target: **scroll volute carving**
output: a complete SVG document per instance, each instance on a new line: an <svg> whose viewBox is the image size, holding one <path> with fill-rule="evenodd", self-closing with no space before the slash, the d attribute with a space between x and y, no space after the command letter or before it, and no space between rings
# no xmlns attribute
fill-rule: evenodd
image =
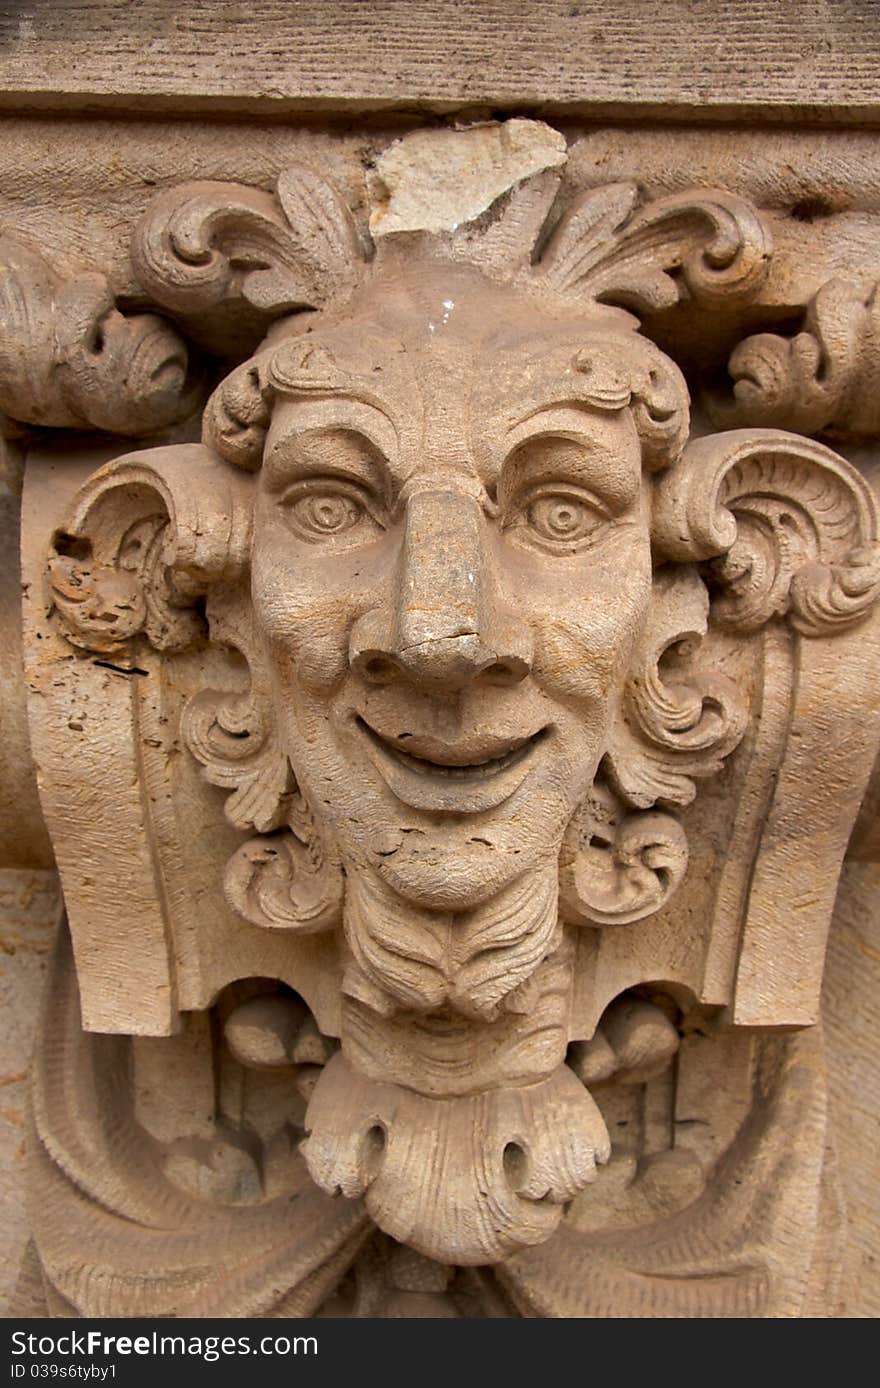
<svg viewBox="0 0 880 1388"><path fill-rule="evenodd" d="M586 191L564 212L540 259L540 272L545 281L565 294L585 294L600 302L618 304L642 315L657 312L688 300L700 305L720 307L751 298L765 277L771 250L770 236L756 211L735 195L716 189L695 189L640 204L638 189L634 183L618 183Z"/></svg>
<svg viewBox="0 0 880 1388"><path fill-rule="evenodd" d="M880 410L878 390L880 383L880 306L876 282L859 282L837 277L823 284L807 305L801 330L790 337L768 332L749 336L734 349L729 361L729 372L734 382L734 400L714 394L707 398L711 415L721 426L760 425L791 429L806 434L827 433L835 437L870 438L880 433Z"/></svg>
<svg viewBox="0 0 880 1388"><path fill-rule="evenodd" d="M804 636L821 636L848 629L868 615L880 592L877 504L869 485L846 460L820 444L775 430L742 430L695 440L658 486L654 514L655 537L661 550L675 560L712 561L711 574L721 591L713 606L713 619L742 633L754 632L772 619L785 617Z"/></svg>
<svg viewBox="0 0 880 1388"><path fill-rule="evenodd" d="M225 352L253 348L273 319L299 309L316 308L354 289L366 255L350 210L333 185L307 165L299 164L281 173L273 193L239 184L203 181L172 188L154 199L132 238L132 260L136 275L154 301L186 321L196 337Z"/></svg>
<svg viewBox="0 0 880 1388"><path fill-rule="evenodd" d="M685 876L688 860L687 838L679 822L672 815L658 811L629 813L607 786L596 783L585 808L572 822L560 856L560 908L564 918L574 925L605 926L629 924L655 913L670 899Z"/></svg>
<svg viewBox="0 0 880 1388"><path fill-rule="evenodd" d="M159 652L175 653L208 640L239 652L246 661L250 683L243 691L202 689L187 702L180 727L185 744L203 768L206 779L226 792L226 819L237 829L255 830L266 837L243 845L226 867L225 884L229 904L245 919L267 928L313 931L338 923L341 911L342 881L335 855L327 849L296 786L272 717L269 678L255 636L245 583L250 559L253 500L253 480L229 468L199 444L123 456L99 471L81 488L63 526L55 533L48 571L51 598L69 641L85 650L116 657L126 654L133 639L142 636Z"/></svg>
<svg viewBox="0 0 880 1388"><path fill-rule="evenodd" d="M226 468L201 445L182 445L123 456L98 471L78 493L72 508L54 536L48 571L51 596L70 641L84 649L108 654L122 649L131 638L143 634L157 650L184 649L205 630L193 606L214 585L235 583L247 572L252 508L249 479Z"/></svg>
<svg viewBox="0 0 880 1388"><path fill-rule="evenodd" d="M872 765L880 730L872 669L877 654L880 557L877 502L866 480L847 461L819 443L771 429L740 430L695 440L656 488L654 524L658 549L671 558L699 563L713 591L712 621L737 636L763 635L762 729L768 730L752 762L748 797L740 805L734 833L738 844L750 843L751 873L741 895L741 924L735 963L729 963L730 1018L743 1025L807 1025L818 1020L824 952L840 866ZM796 882L797 909L788 908L789 895L779 884Z"/></svg>

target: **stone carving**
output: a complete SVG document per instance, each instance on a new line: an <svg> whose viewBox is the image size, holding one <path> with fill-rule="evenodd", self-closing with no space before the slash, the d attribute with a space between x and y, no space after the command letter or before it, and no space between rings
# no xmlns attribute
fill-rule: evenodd
<svg viewBox="0 0 880 1388"><path fill-rule="evenodd" d="M16 421L43 426L85 428L135 436L153 433L188 416L198 405L198 381L193 379L186 343L169 323L151 312L125 316L117 308L105 276L91 273L63 280L34 249L5 234L0 237L0 408Z"/></svg>
<svg viewBox="0 0 880 1388"><path fill-rule="evenodd" d="M201 444L171 443L113 458L56 502L48 472L32 488L34 601L29 620L33 738L68 908L84 1026L80 1031L71 961L55 962L59 1024L37 1067L33 1221L55 1314L422 1314L536 1315L801 1315L829 1289L833 1203L817 1032L817 998L836 877L880 735L867 658L877 642L880 545L876 500L858 470L824 445L763 425L691 438L684 376L632 316L709 306L718 318L757 293L770 251L758 213L730 193L701 189L644 203L630 184L593 189L556 208L558 137L536 140L523 178L525 131L492 147L489 206L459 229L431 204L423 182L391 179L371 245L338 192L312 168L290 168L270 192L211 182L163 191L134 234L133 264L149 296L204 346L243 357L207 401ZM83 1096L112 1089L131 1049L135 1113L93 1112ZM225 1289L210 1281L210 1249L247 1249ZM102 860L118 834L127 872L110 886ZM119 783L96 782L94 756L114 756ZM70 819L85 783L91 813ZM100 1247L100 1277L80 1250ZM498 161L513 160L498 197ZM192 1117L203 1091L212 1116Z"/></svg>
<svg viewBox="0 0 880 1388"><path fill-rule="evenodd" d="M807 306L802 331L790 338L767 332L750 337L737 346L730 358L729 370L734 382L734 401L715 399L711 408L718 422L727 425L745 423L777 426L808 434L824 433L843 438L874 437L880 428L877 400L878 360L876 286L835 278L824 284Z"/></svg>

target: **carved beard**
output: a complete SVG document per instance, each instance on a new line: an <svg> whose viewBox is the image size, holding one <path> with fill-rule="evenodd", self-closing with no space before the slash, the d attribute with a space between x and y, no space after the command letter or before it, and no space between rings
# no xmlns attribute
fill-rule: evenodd
<svg viewBox="0 0 880 1388"><path fill-rule="evenodd" d="M449 1009L474 1020L491 1021L512 993L529 979L541 962L556 950L562 938L558 915L558 866L554 855L548 863L521 875L480 906L460 912L429 911L401 898L370 868L346 863L347 882L344 911L344 927L351 958L344 985L345 991L385 1014L400 1007L421 1013Z"/></svg>
<svg viewBox="0 0 880 1388"><path fill-rule="evenodd" d="M344 982L342 1047L323 1069L305 1115L307 1138L301 1149L313 1181L325 1192L364 1199L369 1214L389 1236L449 1265L489 1265L549 1237L560 1224L566 1204L595 1177L597 1164L608 1160L611 1146L602 1116L588 1092L564 1063L574 954L558 923L556 860L525 873L480 907L463 912L429 912L397 897L373 870L356 866L349 870L344 920L350 959Z"/></svg>

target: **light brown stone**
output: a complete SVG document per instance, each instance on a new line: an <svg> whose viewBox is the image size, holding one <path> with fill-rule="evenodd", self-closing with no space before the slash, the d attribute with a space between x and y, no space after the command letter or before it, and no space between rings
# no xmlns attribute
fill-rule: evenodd
<svg viewBox="0 0 880 1388"><path fill-rule="evenodd" d="M850 983L855 953L870 958L872 867L852 867L831 925L844 854L874 857L871 774L880 738L875 672L880 587L871 258L877 182L870 136L761 136L745 169L729 134L573 132L528 120L494 123L482 114L455 127L280 133L249 178L258 133L205 135L211 157L175 171L174 146L131 126L132 148L152 149L161 186L153 195L124 172L109 205L78 155L54 225L27 174L22 219L3 239L0 400L26 465L22 506L23 652L31 744L69 926L54 954L34 1067L29 1217L52 1315L809 1316L872 1314L876 1230L868 1160L875 1144L870 988ZM12 786L23 807L18 861L50 865L20 718L13 714ZM831 170L844 147L852 160L844 199L808 216L804 176L819 150ZM229 1248L248 1252L226 1281L205 1273ZM5 681L12 710L22 707L16 650ZM81 129L99 152L108 134L98 121ZM229 367L207 393L208 354ZM96 236L70 240L85 207Z"/></svg>
<svg viewBox="0 0 880 1388"><path fill-rule="evenodd" d="M6 106L15 110L115 109L125 113L179 110L200 116L218 112L291 114L401 109L446 112L474 107L576 113L602 119L682 113L700 119L756 118L877 124L877 2L833 0L819 8L806 0L673 0L646 8L644 0L542 0L436 0L429 6L406 0L333 0L330 17L326 0L254 0L245 8L236 0L191 0L185 10L167 0L74 0L61 9L48 0L31 0L26 9L12 7L2 16L0 77Z"/></svg>

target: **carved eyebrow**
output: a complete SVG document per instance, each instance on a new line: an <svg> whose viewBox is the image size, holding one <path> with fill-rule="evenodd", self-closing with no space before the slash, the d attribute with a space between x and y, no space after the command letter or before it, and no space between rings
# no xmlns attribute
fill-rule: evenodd
<svg viewBox="0 0 880 1388"><path fill-rule="evenodd" d="M622 434L616 448L612 439L598 437L590 430L588 417L578 407L565 406L533 412L507 435L504 458L497 470L499 496L507 491L513 482L567 480L578 481L601 494L613 507L626 508L637 498L641 482L641 460L639 444L633 430L632 451L621 447L626 437ZM544 456L540 456L536 447L531 457L526 456L543 440L548 446ZM564 449L566 469L562 477L558 471ZM526 478L515 479L516 472L525 472Z"/></svg>
<svg viewBox="0 0 880 1388"><path fill-rule="evenodd" d="M525 408L521 402L507 417L507 432L512 433L527 425L536 417L548 412L562 409L577 413L585 414L592 410L605 414L615 414L626 408L632 401L632 391L628 383L613 382L604 389L590 388L581 380L571 382L568 392L562 382L557 384L555 391L533 396Z"/></svg>
<svg viewBox="0 0 880 1388"><path fill-rule="evenodd" d="M266 486L272 490L285 485L296 477L321 473L357 477L378 494L389 500L393 489L393 471L398 452L397 435L390 417L367 405L349 398L302 401L275 416L281 427L275 437L274 420L264 457L263 471Z"/></svg>
<svg viewBox="0 0 880 1388"><path fill-rule="evenodd" d="M578 374L565 375L560 373L558 377L536 381L531 388L527 388L513 400L498 421L510 435L527 426L536 418L550 412L566 411L583 419L594 413L609 416L618 414L629 406L632 400L632 385L618 376L600 381L594 381Z"/></svg>

